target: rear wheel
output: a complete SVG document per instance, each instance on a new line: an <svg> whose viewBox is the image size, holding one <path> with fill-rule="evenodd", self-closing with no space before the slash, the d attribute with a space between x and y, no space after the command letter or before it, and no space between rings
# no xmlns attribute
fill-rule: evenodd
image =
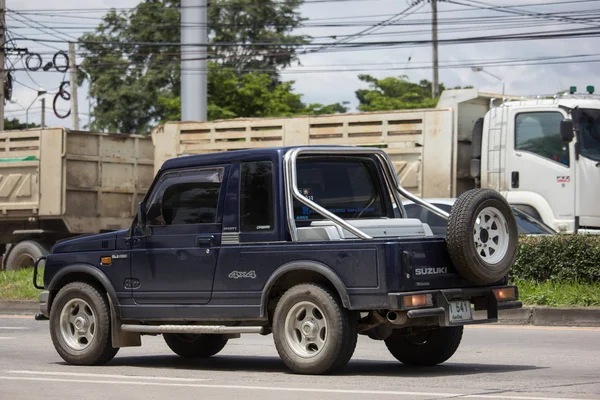
<svg viewBox="0 0 600 400"><path fill-rule="evenodd" d="M117 353L119 349L112 347L110 324L110 311L108 303L104 295L99 292L95 287L83 282L73 282L65 286L60 290L53 303L50 314L50 331L53 344L60 356L68 363L78 365L96 365L103 364L111 360Z"/></svg>
<svg viewBox="0 0 600 400"><path fill-rule="evenodd" d="M5 266L7 270L14 271L29 267L33 267L37 259L48 254L48 249L46 246L39 242L31 240L27 240L16 244L15 246L10 249Z"/></svg>
<svg viewBox="0 0 600 400"><path fill-rule="evenodd" d="M463 331L463 326L455 327L436 328L416 333L406 333L396 330L385 340L385 344L392 355L398 360L404 364L418 366L430 366L442 363L449 359L457 350L461 342Z"/></svg>
<svg viewBox="0 0 600 400"><path fill-rule="evenodd" d="M214 334L163 334L163 337L166 343L171 350L178 355L185 358L206 358L214 355L218 353L224 348L228 341L228 340L224 335Z"/></svg>
<svg viewBox="0 0 600 400"><path fill-rule="evenodd" d="M343 368L351 358L357 342L357 320L354 313L344 308L337 296L326 287L316 284L300 284L289 289L281 298L276 307L273 322L273 330L275 345L280 356L288 368L297 373L308 374L322 374L335 372Z"/></svg>
<svg viewBox="0 0 600 400"><path fill-rule="evenodd" d="M446 240L449 253L455 267L462 276L474 284L487 284L497 282L506 276L514 263L517 251L518 233L517 225L510 206L500 193L487 189L475 189L467 192L458 198L452 208L448 224Z"/></svg>

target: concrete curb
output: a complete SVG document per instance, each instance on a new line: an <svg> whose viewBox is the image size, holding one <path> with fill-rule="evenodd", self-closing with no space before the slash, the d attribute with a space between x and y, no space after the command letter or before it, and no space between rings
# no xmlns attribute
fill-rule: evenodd
<svg viewBox="0 0 600 400"><path fill-rule="evenodd" d="M499 324L514 325L557 326L600 327L600 308L561 308L532 306L534 307L526 306L520 309L499 311ZM31 315L32 317L39 312L39 308L38 301L26 300L0 300L0 315Z"/></svg>
<svg viewBox="0 0 600 400"><path fill-rule="evenodd" d="M526 306L520 309L499 311L499 323L503 324L522 325L549 326L569 326L592 327L600 327L600 308L594 307L580 307L566 308L534 306Z"/></svg>

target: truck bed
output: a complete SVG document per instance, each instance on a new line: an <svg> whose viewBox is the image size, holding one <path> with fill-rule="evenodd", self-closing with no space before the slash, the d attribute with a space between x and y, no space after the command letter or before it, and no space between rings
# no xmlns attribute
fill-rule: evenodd
<svg viewBox="0 0 600 400"><path fill-rule="evenodd" d="M153 147L150 137L138 135L97 133L93 132L71 131L61 128L0 132L0 224L13 223L21 221L51 220L62 219L70 233L92 233L104 230L122 229L130 224L137 202L147 190L153 178Z"/></svg>

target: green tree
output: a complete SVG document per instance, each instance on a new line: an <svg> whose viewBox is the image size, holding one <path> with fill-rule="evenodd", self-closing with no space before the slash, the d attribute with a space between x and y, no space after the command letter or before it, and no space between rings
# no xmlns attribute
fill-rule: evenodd
<svg viewBox="0 0 600 400"><path fill-rule="evenodd" d="M91 81L90 94L96 101L92 129L120 132L147 132L156 123L178 112L176 104L180 95L180 17L180 0L145 0L129 11L111 11L104 16L101 23L96 30L80 37L85 56L79 78L81 83L86 76ZM264 70L270 80L269 85L275 90L278 86L278 69L287 66L296 59L295 47L291 44L304 41L305 37L291 35L290 31L298 26L302 20L297 11L303 0L214 0L209 7L209 37L213 42L238 43L238 46L221 46L208 49L216 65L235 72L243 80L249 70ZM218 97L216 86L209 87L209 98ZM217 110L223 108L222 104L211 102L208 109ZM248 111L263 108L247 106ZM214 74L217 68L211 68L209 74ZM239 116L257 116L245 113ZM263 44L273 42L268 47Z"/></svg>
<svg viewBox="0 0 600 400"><path fill-rule="evenodd" d="M236 73L231 69L225 69L214 63L209 63L208 86L209 95L208 120L224 119L249 116L256 117L272 117L283 116L332 114L348 111L345 107L339 104L324 105L318 104L305 105L302 101L302 95L293 93L293 81L273 83L269 74L263 73L250 73L241 75ZM161 122L181 119L181 114L179 98L172 98L160 97L159 102L161 107L167 111Z"/></svg>
<svg viewBox="0 0 600 400"><path fill-rule="evenodd" d="M21 122L16 118L8 119L4 118L4 130L22 130L27 128L25 123ZM40 126L33 123L29 123L28 127L31 128L35 128Z"/></svg>
<svg viewBox="0 0 600 400"><path fill-rule="evenodd" d="M369 84L369 89L359 89L355 93L359 101L358 109L365 112L372 111L380 111L406 109L427 108L432 108L436 106L439 98L431 99L432 87L431 81L426 80L422 80L418 83L409 82L407 76L403 75L399 77L387 77L382 79L378 79L368 75L359 75L359 80ZM440 93L445 89L444 85L440 84ZM453 89L460 89L460 87L456 87Z"/></svg>

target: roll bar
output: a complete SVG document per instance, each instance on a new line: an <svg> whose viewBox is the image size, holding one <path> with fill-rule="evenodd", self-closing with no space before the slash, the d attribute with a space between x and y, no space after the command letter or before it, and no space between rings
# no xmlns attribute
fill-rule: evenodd
<svg viewBox="0 0 600 400"><path fill-rule="evenodd" d="M293 203L294 199L311 208L324 217L362 239L373 239L369 235L354 226L301 194L297 185L297 159L301 155L361 155L375 156L383 170L386 183L396 202L400 207L401 203L400 195L421 205L437 215L445 219L449 219L449 213L437 207L414 195L402 187L397 177L391 160L386 152L378 148L320 147L301 147L290 150L284 155L284 176L286 187L285 195L287 219L290 232L293 241L298 241L298 234L294 214Z"/></svg>

